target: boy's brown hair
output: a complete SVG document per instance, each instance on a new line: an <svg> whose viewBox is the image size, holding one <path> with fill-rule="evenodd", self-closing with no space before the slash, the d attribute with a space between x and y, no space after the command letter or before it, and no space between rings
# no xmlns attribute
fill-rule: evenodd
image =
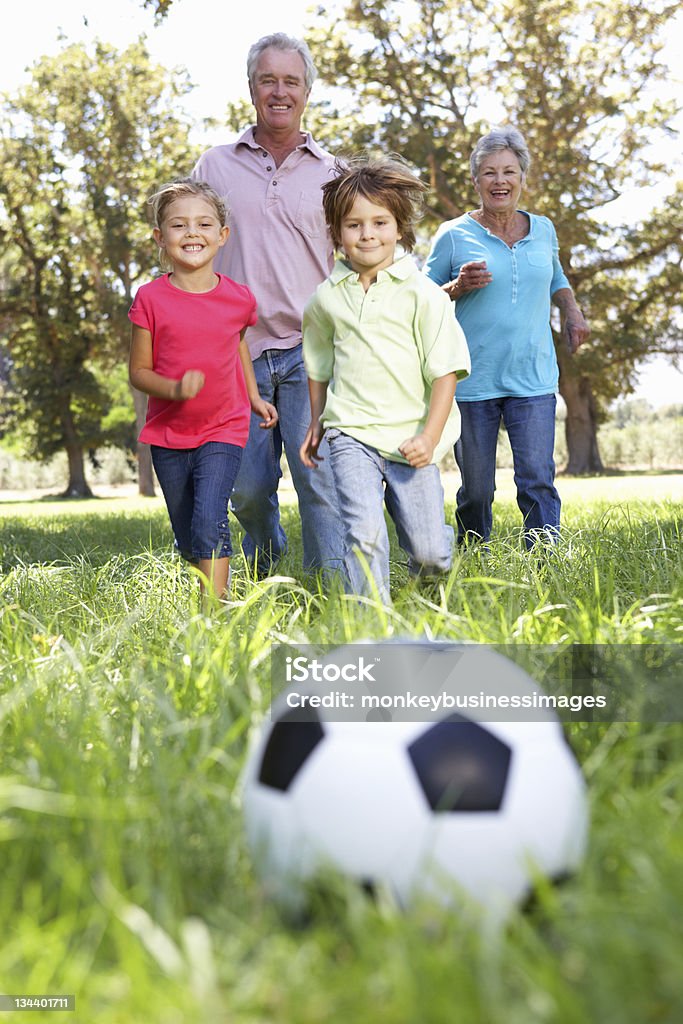
<svg viewBox="0 0 683 1024"><path fill-rule="evenodd" d="M341 225L359 195L373 203L384 207L392 213L397 222L403 248L410 252L415 246L415 225L423 213L423 198L428 188L399 156L373 158L361 155L347 160L337 160L335 168L337 176L323 185L323 207L327 224L336 248L341 247Z"/></svg>

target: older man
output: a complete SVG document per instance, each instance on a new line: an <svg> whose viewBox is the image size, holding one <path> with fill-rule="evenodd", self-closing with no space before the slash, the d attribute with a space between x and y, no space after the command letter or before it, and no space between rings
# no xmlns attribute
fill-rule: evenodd
<svg viewBox="0 0 683 1024"><path fill-rule="evenodd" d="M333 174L334 158L301 129L301 120L316 73L308 47L301 41L279 33L260 38L249 50L247 65L250 93L256 112L256 124L248 128L235 143L210 148L200 158L191 175L207 182L224 197L230 210L231 237L215 261L215 269L249 286L257 297L259 322L246 332L260 394L278 408L279 422L274 431L261 430L257 416L252 416L250 434L230 504L246 532L242 550L259 576L268 571L287 549L287 539L281 524L277 491L281 474L280 461L283 445L298 497L302 528L304 569L339 569L343 556L343 534L329 461L323 462L319 473L307 473L297 455L310 421L307 379L302 359L301 322L304 304L333 266L333 249L323 216L321 187Z"/></svg>

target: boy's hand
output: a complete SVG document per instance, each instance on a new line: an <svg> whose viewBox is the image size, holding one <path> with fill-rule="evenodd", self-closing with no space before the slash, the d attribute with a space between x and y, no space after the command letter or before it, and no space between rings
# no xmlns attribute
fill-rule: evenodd
<svg viewBox="0 0 683 1024"><path fill-rule="evenodd" d="M259 427L262 429L272 429L277 423L279 418L276 408L271 404L260 398L253 402L251 407L254 414L262 417Z"/></svg>
<svg viewBox="0 0 683 1024"><path fill-rule="evenodd" d="M319 420L313 420L309 426L303 443L300 449L300 457L303 464L308 468L317 468L318 464L325 460L317 454L319 447L324 435L324 429Z"/></svg>
<svg viewBox="0 0 683 1024"><path fill-rule="evenodd" d="M414 468L423 468L431 464L435 447L435 443L428 434L421 433L405 441L399 446L398 450L406 459L409 465Z"/></svg>
<svg viewBox="0 0 683 1024"><path fill-rule="evenodd" d="M190 399L195 397L204 388L205 376L203 372L199 370L187 370L180 380L176 382L174 398L179 401Z"/></svg>

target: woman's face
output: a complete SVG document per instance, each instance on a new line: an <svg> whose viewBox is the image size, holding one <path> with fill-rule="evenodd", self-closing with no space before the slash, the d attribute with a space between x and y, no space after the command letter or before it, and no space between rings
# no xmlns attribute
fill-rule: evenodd
<svg viewBox="0 0 683 1024"><path fill-rule="evenodd" d="M519 161L513 150L505 149L488 154L482 161L474 185L480 197L484 211L495 214L514 212L517 208L524 180Z"/></svg>

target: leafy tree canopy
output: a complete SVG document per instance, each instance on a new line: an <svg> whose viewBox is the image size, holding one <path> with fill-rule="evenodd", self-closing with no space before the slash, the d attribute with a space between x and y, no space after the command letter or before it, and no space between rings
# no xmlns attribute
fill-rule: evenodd
<svg viewBox="0 0 683 1024"><path fill-rule="evenodd" d="M120 53L100 42L91 53L82 43L69 46L56 57L45 58L35 66L32 81L16 96L3 99L0 141L0 226L5 244L1 267L0 296L6 367L4 429L20 430L27 454L45 459L61 448L68 450L70 471L69 492L86 492L82 451L109 440L103 424L112 402L103 371L123 359L129 333L127 313L135 280L152 272L156 256L144 207L145 197L161 182L191 164L192 155L179 102L189 87L186 79L152 64L142 40Z"/></svg>

